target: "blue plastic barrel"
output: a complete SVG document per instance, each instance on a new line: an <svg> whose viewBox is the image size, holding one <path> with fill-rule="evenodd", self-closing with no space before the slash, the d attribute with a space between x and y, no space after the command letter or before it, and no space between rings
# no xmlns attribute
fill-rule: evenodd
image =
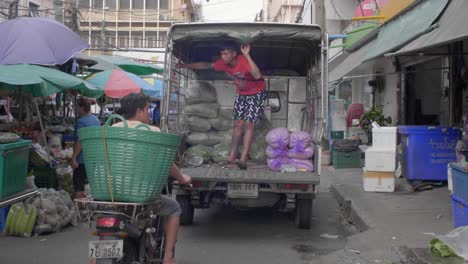
<svg viewBox="0 0 468 264"><path fill-rule="evenodd" d="M398 132L401 136L402 155L401 162L403 175L410 180L422 180L447 181L447 164L456 160L456 153L455 151L459 133L458 129L447 127L411 126L398 126Z"/></svg>

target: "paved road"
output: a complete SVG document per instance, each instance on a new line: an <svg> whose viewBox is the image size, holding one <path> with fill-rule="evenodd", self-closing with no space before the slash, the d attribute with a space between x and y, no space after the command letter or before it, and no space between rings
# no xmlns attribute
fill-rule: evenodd
<svg viewBox="0 0 468 264"><path fill-rule="evenodd" d="M297 230L287 216L270 210L258 210L240 211L233 209L220 207L203 210L196 210L194 225L181 228L176 254L180 264L196 264L281 263L309 263L320 255L324 255L343 248L346 242L346 237L355 232L354 228L344 224L340 215L338 206L327 187L322 185L323 190L319 194L314 206L314 227L310 230ZM85 223L79 226L67 228L56 234L30 238L0 237L0 263L31 264L60 264L64 263L73 264L82 264L87 263L87 242L91 238L89 229ZM319 236L324 233L338 235L340 239L324 239Z"/></svg>

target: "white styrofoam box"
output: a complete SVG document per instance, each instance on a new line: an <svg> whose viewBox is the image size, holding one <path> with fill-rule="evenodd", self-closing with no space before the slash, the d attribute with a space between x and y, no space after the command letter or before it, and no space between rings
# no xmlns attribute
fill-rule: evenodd
<svg viewBox="0 0 468 264"><path fill-rule="evenodd" d="M365 167L367 171L386 172L395 172L396 168L396 150L386 149L376 149L373 147L366 149L365 156Z"/></svg>
<svg viewBox="0 0 468 264"><path fill-rule="evenodd" d="M347 134L346 138L352 138L357 137L361 140L363 144L367 144L368 142L368 137L366 133L362 128L358 127L351 127L347 129Z"/></svg>
<svg viewBox="0 0 468 264"><path fill-rule="evenodd" d="M346 131L347 126L346 121L346 116L344 115L340 115L336 114L331 116L331 123L332 131Z"/></svg>
<svg viewBox="0 0 468 264"><path fill-rule="evenodd" d="M364 191L369 192L395 192L395 177L394 172L380 172L368 171L365 169L363 169L363 185Z"/></svg>
<svg viewBox="0 0 468 264"><path fill-rule="evenodd" d="M342 99L332 99L334 100L330 100L330 114L333 115L337 114L338 115L345 115L345 111L344 100Z"/></svg>
<svg viewBox="0 0 468 264"><path fill-rule="evenodd" d="M372 133L373 147L377 149L396 149L397 143L397 127L382 127L378 128L372 128Z"/></svg>

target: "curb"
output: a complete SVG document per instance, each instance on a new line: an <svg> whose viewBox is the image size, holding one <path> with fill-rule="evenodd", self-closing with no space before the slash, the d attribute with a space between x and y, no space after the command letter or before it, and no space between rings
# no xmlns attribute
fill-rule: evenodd
<svg viewBox="0 0 468 264"><path fill-rule="evenodd" d="M359 212L354 205L351 200L347 200L340 191L340 188L335 185L336 184L331 184L330 186L330 190L341 208L342 212L343 215L346 220L356 226L356 227L360 232L364 232L370 228L370 226L363 218L358 212Z"/></svg>

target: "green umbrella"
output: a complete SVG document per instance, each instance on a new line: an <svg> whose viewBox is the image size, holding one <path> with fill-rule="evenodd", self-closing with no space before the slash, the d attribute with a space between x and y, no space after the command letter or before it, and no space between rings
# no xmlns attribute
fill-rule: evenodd
<svg viewBox="0 0 468 264"><path fill-rule="evenodd" d="M120 56L100 55L92 57L98 61L98 64L94 65L95 66L90 67L90 70L107 70L112 69L110 65L115 65L128 72L141 76L155 74L153 73L162 74L163 72L163 68L152 64L148 64L135 62L130 59Z"/></svg>
<svg viewBox="0 0 468 264"><path fill-rule="evenodd" d="M35 97L42 96L47 96L55 93L69 91L75 91L87 97L98 97L103 94L102 90L90 83L86 81L55 69L35 65L23 64L18 64L14 65L0 65L0 89L13 90L17 90L20 85L23 92L30 93Z"/></svg>

